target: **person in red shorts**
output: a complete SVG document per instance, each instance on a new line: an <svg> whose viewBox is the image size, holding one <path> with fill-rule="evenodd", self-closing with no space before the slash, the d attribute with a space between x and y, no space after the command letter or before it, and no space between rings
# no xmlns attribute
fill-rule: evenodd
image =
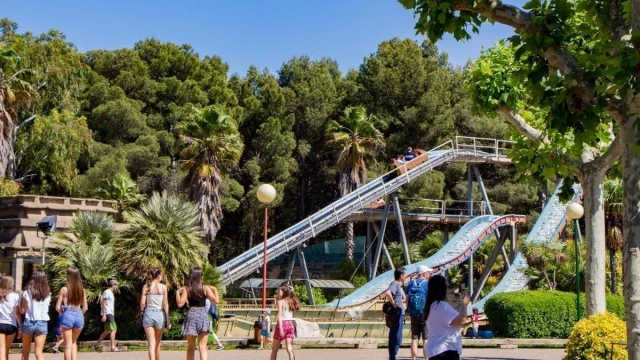
<svg viewBox="0 0 640 360"><path fill-rule="evenodd" d="M277 294L277 304L278 310L276 327L273 336L273 345L270 360L276 360L278 351L280 347L281 342L285 342L287 352L289 360L294 360L295 358L293 351L293 340L295 336L295 323L293 317L293 311L296 311L300 309L300 302L296 295L295 295L293 287L287 285L279 287Z"/></svg>

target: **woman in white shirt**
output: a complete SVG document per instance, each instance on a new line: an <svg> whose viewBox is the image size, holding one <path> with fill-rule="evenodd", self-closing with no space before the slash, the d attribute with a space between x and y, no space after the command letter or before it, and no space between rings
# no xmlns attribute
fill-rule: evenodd
<svg viewBox="0 0 640 360"><path fill-rule="evenodd" d="M19 312L19 306L20 297L17 293L13 291L14 287L14 281L11 276L3 275L0 278L0 360L8 360L9 350L12 343L17 333L19 333L21 324L21 318Z"/></svg>
<svg viewBox="0 0 640 360"><path fill-rule="evenodd" d="M451 305L446 302L447 286L445 278L440 275L434 275L429 279L425 310L425 316L428 333L428 340L425 346L425 358L432 360L459 360L462 352L462 339L461 330L465 323L467 313L467 308L470 302L469 295L463 294L462 302L460 311L455 310Z"/></svg>
<svg viewBox="0 0 640 360"><path fill-rule="evenodd" d="M35 343L35 355L37 360L44 360L43 350L47 334L48 334L49 309L51 301L51 295L50 290L45 273L41 271L34 271L26 289L23 293L20 305L20 313L25 315L25 318L22 329L22 360L28 360L29 357L32 338Z"/></svg>

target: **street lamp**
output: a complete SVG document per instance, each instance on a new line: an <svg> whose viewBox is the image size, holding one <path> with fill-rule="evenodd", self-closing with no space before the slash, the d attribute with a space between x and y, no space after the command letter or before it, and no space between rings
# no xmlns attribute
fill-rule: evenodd
<svg viewBox="0 0 640 360"><path fill-rule="evenodd" d="M262 184L257 190L257 197L260 202L264 204L264 231L263 254L263 284L262 295L262 309L266 308L267 284L267 249L268 227L268 204L274 200L276 196L276 190L272 185L268 184Z"/></svg>
<svg viewBox="0 0 640 360"><path fill-rule="evenodd" d="M575 263L576 271L576 301L577 319L579 320L581 317L580 294L580 279L579 275L580 267L580 252L579 243L580 239L579 224L579 219L583 217L584 211L583 206L576 202L567 205L566 212L568 220L574 222L574 233L575 249L576 265Z"/></svg>

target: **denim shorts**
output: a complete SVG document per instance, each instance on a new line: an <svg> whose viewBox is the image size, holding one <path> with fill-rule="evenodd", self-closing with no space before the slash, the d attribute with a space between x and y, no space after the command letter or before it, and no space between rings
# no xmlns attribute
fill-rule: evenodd
<svg viewBox="0 0 640 360"><path fill-rule="evenodd" d="M22 327L22 333L31 336L36 335L48 335L48 321L42 320L25 320Z"/></svg>
<svg viewBox="0 0 640 360"><path fill-rule="evenodd" d="M152 327L155 329L161 329L165 328L165 316L164 312L160 309L145 309L143 317L142 324L144 328Z"/></svg>
<svg viewBox="0 0 640 360"><path fill-rule="evenodd" d="M72 307L65 307L62 314L60 318L60 327L70 329L82 329L84 326L84 316L80 308Z"/></svg>

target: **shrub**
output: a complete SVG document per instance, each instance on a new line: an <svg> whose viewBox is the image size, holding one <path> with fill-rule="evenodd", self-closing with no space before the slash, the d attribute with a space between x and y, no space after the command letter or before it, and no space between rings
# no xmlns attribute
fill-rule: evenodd
<svg viewBox="0 0 640 360"><path fill-rule="evenodd" d="M523 291L497 294L487 301L485 308L485 313L488 318L490 327L497 336L513 338L568 338L577 318L575 306L575 294L556 291L538 290L540 291ZM624 321L624 306L622 296L607 295L607 309ZM584 297L582 297L582 314L586 313L584 306Z"/></svg>
<svg viewBox="0 0 640 360"><path fill-rule="evenodd" d="M565 360L588 360L613 359L627 359L627 352L625 347L621 346L613 346L613 357L611 357L612 348L611 344L617 342L626 342L626 332L625 323L615 315L610 313L605 313L592 316L581 320L575 325L567 343Z"/></svg>

